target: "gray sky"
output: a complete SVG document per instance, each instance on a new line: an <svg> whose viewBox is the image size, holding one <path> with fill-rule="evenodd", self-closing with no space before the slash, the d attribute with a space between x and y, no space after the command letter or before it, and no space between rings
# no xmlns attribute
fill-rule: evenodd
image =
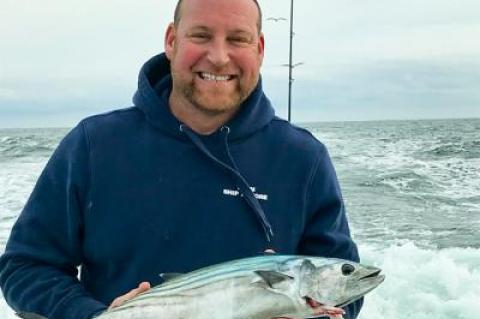
<svg viewBox="0 0 480 319"><path fill-rule="evenodd" d="M316 121L480 117L480 0L407 0L397 1L375 0L295 0L295 62L305 62L294 70L293 121ZM0 127L17 127L70 126L89 115L131 105L131 97L135 91L138 71L145 60L163 50L164 31L173 14L174 0L111 1L75 0L0 0ZM266 38L266 55L262 72L266 92L273 101L279 116L286 117L288 69L280 65L288 62L288 21L272 22L267 17L289 17L290 0L260 0L264 13L264 30Z"/></svg>

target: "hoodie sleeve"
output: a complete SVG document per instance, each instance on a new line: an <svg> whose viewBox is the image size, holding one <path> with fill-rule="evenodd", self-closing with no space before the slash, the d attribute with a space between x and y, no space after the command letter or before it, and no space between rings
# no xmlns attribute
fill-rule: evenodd
<svg viewBox="0 0 480 319"><path fill-rule="evenodd" d="M359 262L359 257L357 247L351 237L344 204L336 174L332 163L326 148L322 145L318 157L317 162L312 172L305 197L306 216L307 216L306 224L299 250L300 254L344 259ZM345 307L347 319L353 319L357 317L363 303L363 298Z"/></svg>
<svg viewBox="0 0 480 319"><path fill-rule="evenodd" d="M62 141L48 162L23 210L13 228L4 253L0 259L0 283L5 299L12 308L20 314L29 313L52 319L86 319L107 308L104 304L97 301L85 290L77 278L78 268L82 263L82 215L87 208L89 177L90 179L88 145L83 125L81 122Z"/></svg>

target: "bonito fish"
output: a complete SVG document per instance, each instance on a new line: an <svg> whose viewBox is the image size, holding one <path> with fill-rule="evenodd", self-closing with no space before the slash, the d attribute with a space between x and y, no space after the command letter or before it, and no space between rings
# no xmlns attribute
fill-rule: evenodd
<svg viewBox="0 0 480 319"><path fill-rule="evenodd" d="M344 260L302 256L267 255L258 257L241 259L204 268L167 280L163 283L113 309L106 311L96 318L101 319L267 319L279 317L290 318L310 318L322 316L328 316L332 318L341 318L338 307L345 306L361 297L378 286L384 279L380 269Z"/></svg>

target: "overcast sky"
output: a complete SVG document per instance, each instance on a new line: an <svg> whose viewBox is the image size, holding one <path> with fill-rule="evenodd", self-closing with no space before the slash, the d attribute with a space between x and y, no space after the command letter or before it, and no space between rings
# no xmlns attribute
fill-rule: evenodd
<svg viewBox="0 0 480 319"><path fill-rule="evenodd" d="M305 63L294 69L293 121L319 121L480 117L480 0L406 0L398 1L376 0L295 0L295 14L294 61ZM89 115L131 105L131 97L135 91L138 71L145 60L163 50L164 31L173 14L174 0L109 1L85 0L0 0L0 127L19 127L70 126ZM275 106L278 116L287 117L288 68L281 66L288 62L289 21L272 22L269 17L289 17L290 0L260 0L264 13L264 29L266 40L266 55L262 71L265 89Z"/></svg>

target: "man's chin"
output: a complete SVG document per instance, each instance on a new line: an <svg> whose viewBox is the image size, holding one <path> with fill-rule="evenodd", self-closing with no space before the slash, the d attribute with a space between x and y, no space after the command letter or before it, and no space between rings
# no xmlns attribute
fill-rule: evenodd
<svg viewBox="0 0 480 319"><path fill-rule="evenodd" d="M223 100L217 100L213 101L209 100L193 100L193 104L198 110L207 115L212 116L216 116L228 113L235 112L240 108L241 102L239 98L235 101L229 100L221 101Z"/></svg>

